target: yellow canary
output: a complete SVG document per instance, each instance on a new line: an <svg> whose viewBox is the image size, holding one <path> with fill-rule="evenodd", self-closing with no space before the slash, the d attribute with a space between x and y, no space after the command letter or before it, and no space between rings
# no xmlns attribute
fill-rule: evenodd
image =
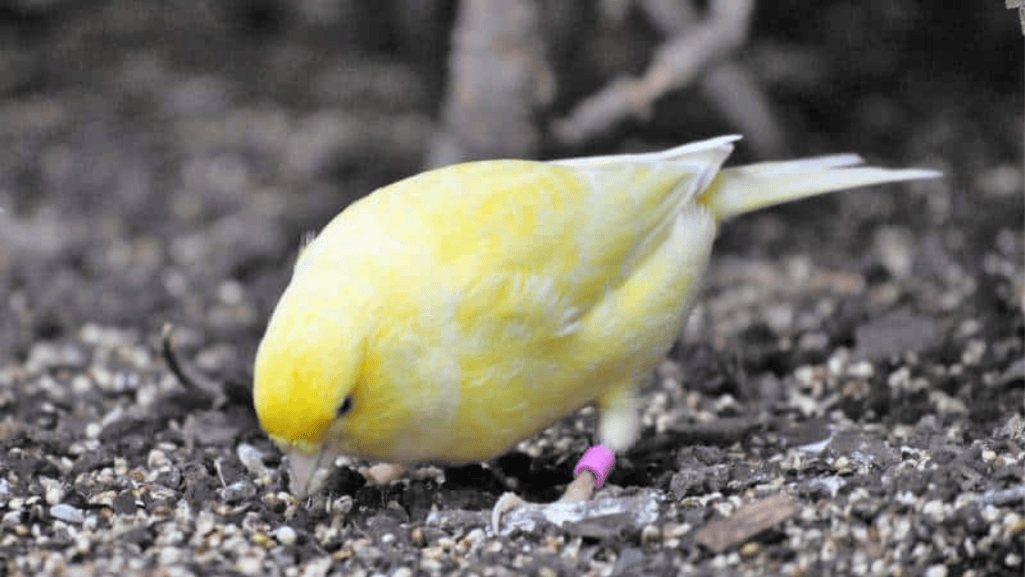
<svg viewBox="0 0 1025 577"><path fill-rule="evenodd" d="M263 428L290 458L292 492L304 495L316 469L340 454L395 463L440 462L454 464L490 459L582 407L594 402L599 410L598 441L615 451L627 450L640 432L634 398L635 388L669 350L697 296L719 222L745 212L822 193L866 185L939 176L931 170L858 167L862 159L852 154L721 168L739 136L724 136L659 152L547 161L503 160L471 162L425 172L380 189L342 211L300 253L291 280L274 311L255 359L254 405Z"/></svg>

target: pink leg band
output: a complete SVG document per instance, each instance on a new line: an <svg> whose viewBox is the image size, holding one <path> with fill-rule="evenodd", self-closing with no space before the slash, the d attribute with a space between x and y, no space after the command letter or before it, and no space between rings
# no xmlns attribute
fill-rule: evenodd
<svg viewBox="0 0 1025 577"><path fill-rule="evenodd" d="M581 458L574 470L574 476L578 475L585 470L590 471L595 477L595 487L598 488L602 486L608 474L615 462L615 457L611 450L602 445L596 445L587 450Z"/></svg>

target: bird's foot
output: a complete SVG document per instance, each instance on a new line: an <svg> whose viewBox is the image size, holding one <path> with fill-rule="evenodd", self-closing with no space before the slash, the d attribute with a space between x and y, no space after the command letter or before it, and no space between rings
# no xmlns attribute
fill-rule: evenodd
<svg viewBox="0 0 1025 577"><path fill-rule="evenodd" d="M596 445L584 453L574 470L575 478L566 488L562 496L557 502L578 501L586 501L590 499L596 489L602 486L615 461L614 454L606 447L602 445ZM507 492L501 496L492 509L491 518L491 524L495 535L499 533L501 518L504 514L514 509L524 506L528 503L515 493Z"/></svg>

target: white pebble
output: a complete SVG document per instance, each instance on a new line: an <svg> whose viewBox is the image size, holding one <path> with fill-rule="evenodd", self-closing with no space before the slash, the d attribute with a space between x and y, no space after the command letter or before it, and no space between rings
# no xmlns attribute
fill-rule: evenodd
<svg viewBox="0 0 1025 577"><path fill-rule="evenodd" d="M1016 512L1011 512L1002 519L1002 523L1005 528L1011 533L1013 527L1016 527L1020 525L1022 521L1022 517Z"/></svg>
<svg viewBox="0 0 1025 577"><path fill-rule="evenodd" d="M1001 515L1000 509L992 505L987 505L981 509L980 514L983 519L989 523L993 523L999 519Z"/></svg>
<svg viewBox="0 0 1025 577"><path fill-rule="evenodd" d="M80 509L67 504L60 503L51 507L49 511L51 516L56 519L69 523L76 524L81 524L85 519L84 512Z"/></svg>
<svg viewBox="0 0 1025 577"><path fill-rule="evenodd" d="M159 553L157 555L157 562L161 565L172 565L181 563L190 557L182 549L172 546L168 546L160 549Z"/></svg>
<svg viewBox="0 0 1025 577"><path fill-rule="evenodd" d="M848 375L858 378L864 378L866 379L874 375L874 369L872 364L866 361L861 361L849 366L847 370Z"/></svg>
<svg viewBox="0 0 1025 577"><path fill-rule="evenodd" d="M61 481L45 477L40 479L40 483L44 490L44 500L49 505L55 505L61 502L64 495L64 490Z"/></svg>
<svg viewBox="0 0 1025 577"><path fill-rule="evenodd" d="M102 430L102 425L95 422L91 422L86 425L85 432L85 436L89 439L94 439L98 438Z"/></svg>
<svg viewBox="0 0 1025 577"><path fill-rule="evenodd" d="M276 529L274 533L275 540L282 545L293 545L297 539L297 535L296 530L286 525Z"/></svg>
<svg viewBox="0 0 1025 577"><path fill-rule="evenodd" d="M255 476L260 477L268 476L269 472L263 461L263 453L250 444L242 443L237 448L237 454L240 461L247 470Z"/></svg>
<svg viewBox="0 0 1025 577"><path fill-rule="evenodd" d="M261 559L256 557L243 557L236 562L235 569L239 572L246 575L260 575L264 574Z"/></svg>
<svg viewBox="0 0 1025 577"><path fill-rule="evenodd" d="M171 466L172 462L171 461L164 452L158 449L152 449L148 455L147 464L148 468L152 470L159 470Z"/></svg>
<svg viewBox="0 0 1025 577"><path fill-rule="evenodd" d="M934 521L939 521L943 519L944 506L942 502L938 500L931 500L923 504L922 513Z"/></svg>
<svg viewBox="0 0 1025 577"><path fill-rule="evenodd" d="M218 523L216 518L211 511L203 510L198 515L195 521L196 533L202 535L204 535L212 532L217 528Z"/></svg>
<svg viewBox="0 0 1025 577"><path fill-rule="evenodd" d="M969 366L978 364L984 355L987 347L985 341L978 339L971 339L966 345L962 353L961 360L964 365L969 365Z"/></svg>

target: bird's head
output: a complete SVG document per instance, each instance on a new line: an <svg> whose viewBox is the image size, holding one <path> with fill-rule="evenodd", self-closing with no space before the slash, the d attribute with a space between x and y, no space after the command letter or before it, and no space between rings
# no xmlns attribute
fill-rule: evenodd
<svg viewBox="0 0 1025 577"><path fill-rule="evenodd" d="M341 312L304 290L294 290L294 281L277 306L258 349L254 369L254 404L261 426L287 456L291 474L290 483L293 494L303 496L309 491L312 478L319 468L330 464L339 453L357 454L354 414L362 399L360 383L363 366L363 339Z"/></svg>

